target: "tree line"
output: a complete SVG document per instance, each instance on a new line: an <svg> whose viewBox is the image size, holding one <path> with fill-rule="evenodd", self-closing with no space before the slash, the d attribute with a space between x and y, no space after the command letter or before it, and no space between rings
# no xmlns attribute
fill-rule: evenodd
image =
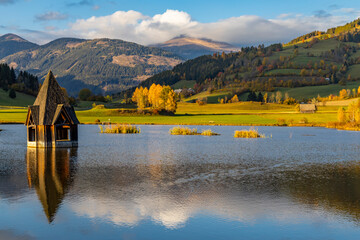
<svg viewBox="0 0 360 240"><path fill-rule="evenodd" d="M13 93L16 89L16 91L26 93L34 96L38 93L39 89L39 86L38 77L35 76L25 71L20 71L17 75L15 72L14 68L10 67L6 64L0 64L0 87L4 90L6 91L11 90L12 97L13 95L14 97Z"/></svg>

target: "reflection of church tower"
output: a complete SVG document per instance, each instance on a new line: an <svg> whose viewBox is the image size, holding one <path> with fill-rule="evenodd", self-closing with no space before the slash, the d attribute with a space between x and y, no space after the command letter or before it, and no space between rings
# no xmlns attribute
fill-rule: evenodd
<svg viewBox="0 0 360 240"><path fill-rule="evenodd" d="M28 148L26 156L27 164L28 183L30 188L35 188L38 196L50 224L53 221L59 206L64 198L73 178L75 172L74 165L74 161L77 156L77 148L66 148L62 149L54 148L51 149L41 148Z"/></svg>

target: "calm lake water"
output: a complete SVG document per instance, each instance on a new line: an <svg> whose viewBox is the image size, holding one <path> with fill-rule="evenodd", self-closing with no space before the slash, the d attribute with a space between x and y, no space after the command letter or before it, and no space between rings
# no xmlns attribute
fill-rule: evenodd
<svg viewBox="0 0 360 240"><path fill-rule="evenodd" d="M264 139L236 139L232 137L234 131L249 127L211 126L198 126L198 130L210 128L222 135L213 137L195 136L172 136L167 133L172 126L140 126L142 131L140 135L112 135L100 134L97 126L79 126L79 145L78 149L36 150L26 148L26 128L21 125L0 125L4 131L0 132L0 239L189 239L360 239L360 133L317 128L298 128L258 127L260 132L273 137Z"/></svg>

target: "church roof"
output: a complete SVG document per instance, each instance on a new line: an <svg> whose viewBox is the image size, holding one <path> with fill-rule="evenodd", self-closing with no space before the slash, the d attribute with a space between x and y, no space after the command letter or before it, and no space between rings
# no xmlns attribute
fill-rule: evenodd
<svg viewBox="0 0 360 240"><path fill-rule="evenodd" d="M55 120L54 120L57 116L56 112L61 110L63 106L63 108L70 117L73 124L80 124L76 116L74 109L68 102L60 86L57 82L52 72L50 70L43 84L33 105L34 106L29 106L29 110L33 119L35 125L52 125ZM28 118L31 116L28 113ZM28 119L27 119L26 123L28 123Z"/></svg>

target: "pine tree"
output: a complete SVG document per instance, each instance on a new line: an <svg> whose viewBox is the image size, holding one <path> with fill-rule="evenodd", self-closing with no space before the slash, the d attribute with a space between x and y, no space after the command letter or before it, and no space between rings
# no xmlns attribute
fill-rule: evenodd
<svg viewBox="0 0 360 240"><path fill-rule="evenodd" d="M9 92L9 97L13 99L16 98L16 94L15 90L11 88Z"/></svg>

